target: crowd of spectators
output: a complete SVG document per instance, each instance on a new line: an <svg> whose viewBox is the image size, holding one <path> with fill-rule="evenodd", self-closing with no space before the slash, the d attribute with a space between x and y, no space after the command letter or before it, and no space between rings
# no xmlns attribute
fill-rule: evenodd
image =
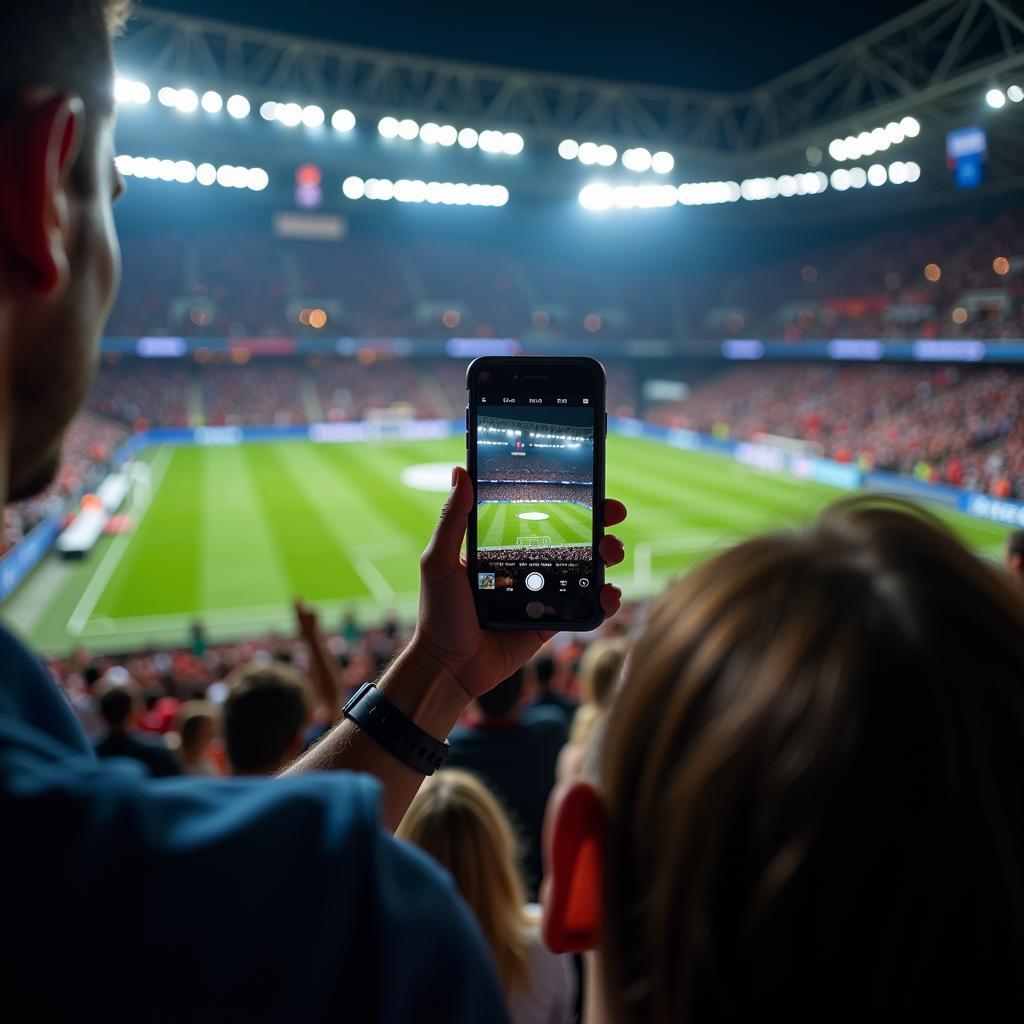
<svg viewBox="0 0 1024 1024"><path fill-rule="evenodd" d="M541 484L502 484L482 482L478 485L477 498L479 502L532 502L557 501L574 502L588 508L592 507L593 497L592 487L561 483Z"/></svg>
<svg viewBox="0 0 1024 1024"><path fill-rule="evenodd" d="M301 381L302 367L288 363L275 363L267 366L241 366L219 365L207 367L199 376L205 422L211 425L284 425L308 423L312 418L304 400L304 391Z"/></svg>
<svg viewBox="0 0 1024 1024"><path fill-rule="evenodd" d="M532 561L555 562L586 562L592 559L592 549L590 544L556 546L486 547L477 548L486 553L489 564L504 562L517 562L528 559Z"/></svg>
<svg viewBox="0 0 1024 1024"><path fill-rule="evenodd" d="M491 479L498 481L516 479L555 481L573 480L579 482L591 482L593 473L592 462L592 448L588 458L571 457L561 458L540 454L534 447L519 456L507 452L482 458L479 468L480 480Z"/></svg>
<svg viewBox="0 0 1024 1024"><path fill-rule="evenodd" d="M186 363L162 362L158 365L137 360L102 365L95 381L89 401L89 408L108 419L124 424L137 432L151 427L180 428L189 425L187 409L190 369Z"/></svg>

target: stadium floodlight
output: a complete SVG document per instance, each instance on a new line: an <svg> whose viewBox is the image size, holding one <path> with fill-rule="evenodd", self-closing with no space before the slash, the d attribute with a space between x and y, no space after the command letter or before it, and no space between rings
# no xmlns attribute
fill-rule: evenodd
<svg viewBox="0 0 1024 1024"><path fill-rule="evenodd" d="M159 102L163 105L169 107L175 107L177 100L177 90L172 87L164 86L158 90L157 97Z"/></svg>
<svg viewBox="0 0 1024 1024"><path fill-rule="evenodd" d="M306 127L315 128L320 126L324 123L325 117L325 112L319 105L311 104L302 108L301 115L302 122Z"/></svg>
<svg viewBox="0 0 1024 1024"><path fill-rule="evenodd" d="M559 156L566 160L576 159L579 154L580 147L577 141L572 139L563 139L558 146L558 152Z"/></svg>
<svg viewBox="0 0 1024 1024"><path fill-rule="evenodd" d="M847 155L847 159L854 160L859 159L863 154L857 137L852 135L846 137L844 141Z"/></svg>
<svg viewBox="0 0 1024 1024"><path fill-rule="evenodd" d="M995 109L1002 108L1006 102L1006 96L1002 90L997 88L992 88L986 94L985 99L988 105Z"/></svg>
<svg viewBox="0 0 1024 1024"><path fill-rule="evenodd" d="M904 165L907 183L912 183L918 181L921 175L921 168L915 161L907 161Z"/></svg>
<svg viewBox="0 0 1024 1024"><path fill-rule="evenodd" d="M585 165L593 165L598 162L599 152L599 148L597 144L592 142L585 142L579 145L578 154L579 161Z"/></svg>
<svg viewBox="0 0 1024 1024"><path fill-rule="evenodd" d="M158 176L160 180L170 182L175 180L176 170L175 162L168 159L163 159L159 161L159 167Z"/></svg>
<svg viewBox="0 0 1024 1024"><path fill-rule="evenodd" d="M889 148L891 143L884 127L876 127L870 134L876 152L883 151Z"/></svg>
<svg viewBox="0 0 1024 1024"><path fill-rule="evenodd" d="M488 153L495 154L503 152L504 140L504 136L500 131L488 130L483 130L479 136L478 145L481 150Z"/></svg>
<svg viewBox="0 0 1024 1024"><path fill-rule="evenodd" d="M223 100L221 96L218 92L211 90L204 92L201 98L201 105L204 111L208 113L217 113L223 108Z"/></svg>
<svg viewBox="0 0 1024 1024"><path fill-rule="evenodd" d="M118 154L115 158L115 166L120 174L126 177L130 177L134 176L134 157L126 154Z"/></svg>
<svg viewBox="0 0 1024 1024"><path fill-rule="evenodd" d="M398 137L399 124L398 120L393 117L387 116L380 119L378 123L378 131L381 136L388 139L392 139Z"/></svg>
<svg viewBox="0 0 1024 1024"><path fill-rule="evenodd" d="M675 168L675 161L673 155L666 151L657 151L652 156L651 167L654 172L658 174L668 174Z"/></svg>
<svg viewBox="0 0 1024 1024"><path fill-rule="evenodd" d="M410 141L416 138L419 132L419 125L414 119L407 118L400 121L398 127L398 136L404 140Z"/></svg>
<svg viewBox="0 0 1024 1024"><path fill-rule="evenodd" d="M433 122L426 122L419 128L419 136L422 142L431 145L438 143L440 131L440 126Z"/></svg>
<svg viewBox="0 0 1024 1024"><path fill-rule="evenodd" d="M613 205L614 191L611 186L604 183L592 183L583 187L578 196L578 200L581 206L590 211L599 212L608 210Z"/></svg>
<svg viewBox="0 0 1024 1024"><path fill-rule="evenodd" d="M345 196L350 199L355 200L363 198L365 194L365 184L363 180L357 176L349 176L342 182L342 191Z"/></svg>
<svg viewBox="0 0 1024 1024"><path fill-rule="evenodd" d="M509 132L504 134L503 143L503 150L505 154L514 156L522 152L524 148L524 139L518 132Z"/></svg>
<svg viewBox="0 0 1024 1024"><path fill-rule="evenodd" d="M345 108L341 108L333 112L331 119L331 124L335 131L342 133L346 133L350 131L355 127L356 119L353 113L349 110Z"/></svg>
<svg viewBox="0 0 1024 1024"><path fill-rule="evenodd" d="M857 145L861 154L866 155L873 155L876 150L872 133L863 130L857 137Z"/></svg>
<svg viewBox="0 0 1024 1024"><path fill-rule="evenodd" d="M228 98L225 105L227 111L230 116L236 119L243 119L249 115L251 108L250 102L245 96L238 94L234 94Z"/></svg>
<svg viewBox="0 0 1024 1024"><path fill-rule="evenodd" d="M276 120L287 127L296 127L303 121L303 109L298 103L290 102L288 103L278 104L276 112Z"/></svg>
<svg viewBox="0 0 1024 1024"><path fill-rule="evenodd" d="M195 91L189 88L184 88L177 91L174 107L181 113L190 114L196 111L199 105L199 98Z"/></svg>
<svg viewBox="0 0 1024 1024"><path fill-rule="evenodd" d="M629 170L639 173L645 172L651 168L652 154L646 148L640 147L625 150L622 155L621 160L622 165Z"/></svg>
<svg viewBox="0 0 1024 1024"><path fill-rule="evenodd" d="M912 116L906 116L901 120L900 125L906 138L915 138L920 134L921 126L918 120Z"/></svg>
<svg viewBox="0 0 1024 1024"><path fill-rule="evenodd" d="M844 161L847 157L845 139L836 138L831 141L828 148L828 151L831 158L837 161Z"/></svg>
<svg viewBox="0 0 1024 1024"><path fill-rule="evenodd" d="M184 160L176 161L174 178L178 183L187 184L195 180L196 176L196 166L190 161Z"/></svg>
<svg viewBox="0 0 1024 1024"><path fill-rule="evenodd" d="M1015 84L1008 87L1006 91L1006 97L1014 103L1018 103L1024 100L1024 89L1019 85ZM136 102L146 102L142 101L136 100Z"/></svg>
<svg viewBox="0 0 1024 1024"><path fill-rule="evenodd" d="M901 184L907 181L905 165L901 161L897 161L889 165L888 172L889 181L894 184Z"/></svg>
<svg viewBox="0 0 1024 1024"><path fill-rule="evenodd" d="M850 188L850 172L843 168L838 168L831 173L830 182L832 188L837 191L844 191Z"/></svg>
<svg viewBox="0 0 1024 1024"><path fill-rule="evenodd" d="M202 163L197 168L196 179L199 184L206 186L212 185L217 179L217 172L215 167L209 163Z"/></svg>
<svg viewBox="0 0 1024 1024"><path fill-rule="evenodd" d="M887 171L884 165L878 164L872 164L867 171L867 179L870 184L877 187L885 184L888 179Z"/></svg>
<svg viewBox="0 0 1024 1024"><path fill-rule="evenodd" d="M143 82L117 76L115 80L115 101L119 104L135 104L142 105L148 103L151 98L151 92L148 86Z"/></svg>
<svg viewBox="0 0 1024 1024"><path fill-rule="evenodd" d="M452 124L440 125L437 142L442 146L449 147L455 145L459 134L456 128Z"/></svg>
<svg viewBox="0 0 1024 1024"><path fill-rule="evenodd" d="M216 180L219 185L226 188L231 187L236 187L237 177L237 171L234 166L225 164L217 168L216 176Z"/></svg>
<svg viewBox="0 0 1024 1024"><path fill-rule="evenodd" d="M508 203L510 196L509 190L504 185L496 185L492 187L492 194L491 205L500 207L504 206Z"/></svg>
<svg viewBox="0 0 1024 1024"><path fill-rule="evenodd" d="M261 104L259 111L260 115L264 120L271 121L276 120L277 114L277 110L278 104L273 101L266 101Z"/></svg>
<svg viewBox="0 0 1024 1024"><path fill-rule="evenodd" d="M884 129L891 144L898 144L904 141L905 133L901 124L893 121L888 123Z"/></svg>
<svg viewBox="0 0 1024 1024"><path fill-rule="evenodd" d="M250 190L257 191L261 191L267 188L269 184L269 175L264 169L257 167L249 169L247 186Z"/></svg>
<svg viewBox="0 0 1024 1024"><path fill-rule="evenodd" d="M598 149L598 154L597 161L601 166L608 167L612 166L616 161L618 154L614 146L607 144L603 144Z"/></svg>
<svg viewBox="0 0 1024 1024"><path fill-rule="evenodd" d="M863 167L853 167L849 169L847 181L850 188L855 189L862 189L867 183L868 179L868 175Z"/></svg>
<svg viewBox="0 0 1024 1024"><path fill-rule="evenodd" d="M479 134L474 128L465 127L458 132L457 141L462 148L469 149L476 147L479 141Z"/></svg>

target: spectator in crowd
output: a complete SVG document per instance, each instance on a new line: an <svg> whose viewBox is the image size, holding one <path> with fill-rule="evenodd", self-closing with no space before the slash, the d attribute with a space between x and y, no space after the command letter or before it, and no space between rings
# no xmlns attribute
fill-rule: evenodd
<svg viewBox="0 0 1024 1024"><path fill-rule="evenodd" d="M201 776L216 776L221 774L212 755L212 749L217 736L217 716L213 705L206 701L195 700L184 703L177 712L176 729L179 740L178 754L186 774Z"/></svg>
<svg viewBox="0 0 1024 1024"><path fill-rule="evenodd" d="M136 728L140 705L134 682L129 680L120 683L109 682L102 688L99 700L99 711L107 733L95 744L96 754L101 758L130 758L143 764L151 776L158 778L179 775L183 771L177 758L161 739L152 739Z"/></svg>
<svg viewBox="0 0 1024 1024"><path fill-rule="evenodd" d="M558 665L550 653L542 651L530 663L536 690L530 706L552 708L560 712L564 718L567 731L571 726L580 702L555 687L555 678Z"/></svg>
<svg viewBox="0 0 1024 1024"><path fill-rule="evenodd" d="M426 856L390 836L429 770L366 717L349 715L277 779L156 780L99 763L70 707L40 662L0 627L0 793L5 831L0 850L1 958L0 1019L15 1019L31 1004L36 1017L57 1020L199 1019L404 1021L426 1016L456 1024L507 1019L500 988L474 922L447 878ZM58 468L61 439L88 393L103 324L118 284L118 255L110 205L124 188L114 164L112 37L127 16L125 0L11 0L0 6L0 354L6 371L0 375L0 504L32 496L48 486ZM421 563L421 602L416 634L375 685L373 700L385 702L405 733L440 746L470 702L528 661L551 634L481 631L459 554L474 501L472 481L462 468L453 470L451 494ZM153 964L175 966L175 982L153 995ZM622 561L622 544L606 536L600 553L608 565ZM610 585L599 595L605 616L617 613L621 595ZM623 521L626 509L610 500L601 511L606 525ZM113 948L118 954L116 985L99 984ZM184 906L204 908L205 927L197 928ZM55 948L73 948L55 973Z"/></svg>
<svg viewBox="0 0 1024 1024"><path fill-rule="evenodd" d="M1024 530L1014 530L1007 539L1005 558L1006 567L1016 581L1024 584Z"/></svg>
<svg viewBox="0 0 1024 1024"><path fill-rule="evenodd" d="M519 836L524 854L524 873L529 893L536 895L541 879L541 844L543 820L548 797L555 780L555 771L558 755L567 738L565 718L559 710L546 708L520 710L526 672L521 667L492 690L477 697L475 703L476 719L453 730L449 738L450 750L446 765L470 770L478 774L503 803Z"/></svg>
<svg viewBox="0 0 1024 1024"><path fill-rule="evenodd" d="M554 951L589 948L588 991L612 1021L748 1020L1019 1019L1024 1013L1024 687L1024 596L1002 571L974 556L937 518L898 504L861 499L838 504L808 531L774 534L747 541L698 567L656 603L636 644L595 753L593 778L561 787L551 807L545 936Z"/></svg>
<svg viewBox="0 0 1024 1024"><path fill-rule="evenodd" d="M305 735L309 722L309 701L306 682L299 673L284 663L272 661L265 664L252 664L238 667L228 678L229 692L222 712L226 751L232 775L274 775L295 759L303 748Z"/></svg>
<svg viewBox="0 0 1024 1024"><path fill-rule="evenodd" d="M584 652L579 668L579 684L582 701L573 719L569 740L559 756L557 775L559 780L572 778L582 773L584 761L591 742L614 695L628 650L628 643L621 638L596 639Z"/></svg>
<svg viewBox="0 0 1024 1024"><path fill-rule="evenodd" d="M422 787L395 834L427 852L451 874L458 889L479 922L494 959L514 1024L556 1024L572 1020L575 1003L575 976L570 957L553 954L544 946L539 933L539 906L525 904L524 889L517 865L517 844L510 824L498 801L474 774L456 768L439 772Z"/></svg>

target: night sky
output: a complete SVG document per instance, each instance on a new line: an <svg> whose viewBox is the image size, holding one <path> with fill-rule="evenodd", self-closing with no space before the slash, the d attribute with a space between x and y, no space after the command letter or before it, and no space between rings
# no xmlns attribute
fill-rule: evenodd
<svg viewBox="0 0 1024 1024"><path fill-rule="evenodd" d="M341 42L484 63L712 90L737 90L757 85L857 36L916 5L902 0L867 0L833 5L777 0L773 3L726 0L697 3L668 3L663 0L620 0L616 3L564 3L523 0L514 4L494 4L492 13L467 0L416 3L381 0L359 3L318 0L290 3L251 0L244 4L222 0L150 0L152 6Z"/></svg>

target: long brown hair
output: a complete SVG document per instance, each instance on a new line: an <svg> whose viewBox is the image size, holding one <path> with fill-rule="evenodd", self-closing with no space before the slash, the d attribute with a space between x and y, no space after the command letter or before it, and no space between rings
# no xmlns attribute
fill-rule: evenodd
<svg viewBox="0 0 1024 1024"><path fill-rule="evenodd" d="M976 558L935 517L898 502L859 498L834 506L807 532L768 535L739 545L699 567L660 599L634 649L603 738L600 772L608 810L601 949L612 1020L656 1022L743 1019L760 1016L832 1020L922 1019L955 1007L1003 1007L1020 1020L1024 1001L1024 598L999 569Z"/></svg>
<svg viewBox="0 0 1024 1024"><path fill-rule="evenodd" d="M507 997L529 984L528 963L525 939L528 925L523 884L517 869L517 846L509 820L498 801L472 773L456 769L446 769L425 780L395 834L421 848L448 870L480 925L492 953Z"/></svg>

